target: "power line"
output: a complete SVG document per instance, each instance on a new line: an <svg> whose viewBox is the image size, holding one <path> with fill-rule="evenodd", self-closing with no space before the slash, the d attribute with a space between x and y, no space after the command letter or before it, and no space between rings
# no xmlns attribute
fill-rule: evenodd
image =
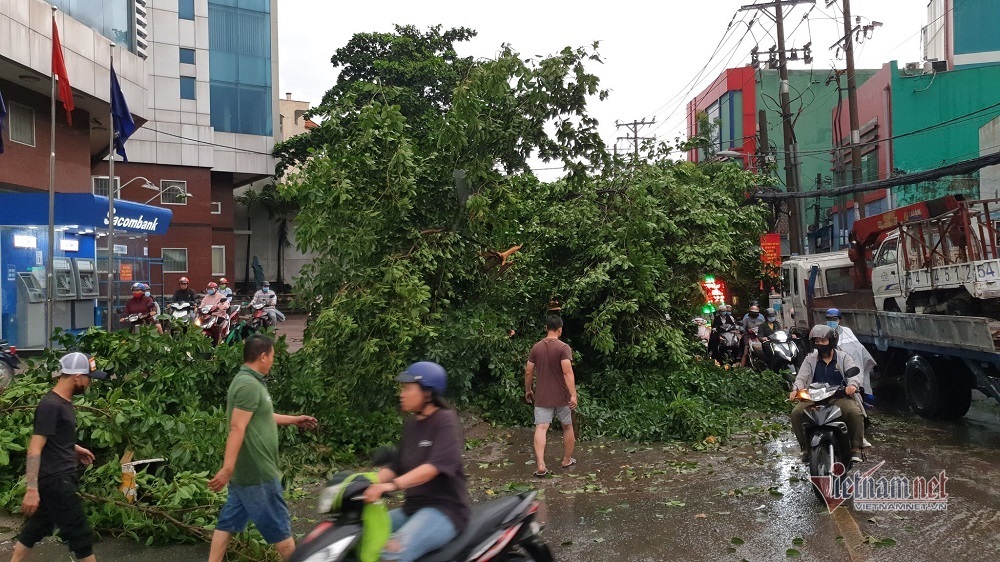
<svg viewBox="0 0 1000 562"><path fill-rule="evenodd" d="M158 130L150 127L143 127L139 130L143 130L189 141L210 146L251 154L270 156L274 156L273 153L257 151L219 144L194 138L186 137L185 136Z"/></svg>

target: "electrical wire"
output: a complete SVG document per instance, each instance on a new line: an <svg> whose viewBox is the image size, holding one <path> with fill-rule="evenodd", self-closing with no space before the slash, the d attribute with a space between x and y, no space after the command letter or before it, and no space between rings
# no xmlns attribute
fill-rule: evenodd
<svg viewBox="0 0 1000 562"><path fill-rule="evenodd" d="M150 127L143 127L137 130L147 131L184 140L201 144L235 151L250 154L269 156L274 156L273 153L244 149L226 145L224 145L192 138L176 134L158 130Z"/></svg>

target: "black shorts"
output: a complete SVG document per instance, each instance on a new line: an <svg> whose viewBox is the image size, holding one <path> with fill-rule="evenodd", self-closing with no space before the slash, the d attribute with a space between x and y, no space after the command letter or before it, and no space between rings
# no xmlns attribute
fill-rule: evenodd
<svg viewBox="0 0 1000 562"><path fill-rule="evenodd" d="M58 528L58 536L66 543L78 560L91 556L93 551L93 533L87 521L83 508L82 501L78 493L78 480L75 474L46 477L39 480L40 505L36 513L26 520L18 539L21 544L30 548Z"/></svg>

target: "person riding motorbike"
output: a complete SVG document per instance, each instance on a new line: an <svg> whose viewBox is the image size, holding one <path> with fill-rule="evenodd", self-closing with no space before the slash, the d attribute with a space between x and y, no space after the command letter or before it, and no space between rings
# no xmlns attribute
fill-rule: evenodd
<svg viewBox="0 0 1000 562"><path fill-rule="evenodd" d="M378 484L371 485L364 494L365 502L374 503L387 493L405 491L403 508L390 511L393 533L383 549L382 560L411 562L451 541L463 531L471 516L471 510L462 458L464 443L457 414L442 398L448 384L445 369L436 363L424 361L412 364L396 378L401 383L400 402L403 411L412 414L404 425L398 455L389 466L378 471Z"/></svg>
<svg viewBox="0 0 1000 562"><path fill-rule="evenodd" d="M844 386L846 397L833 399L832 403L841 409L847 428L852 451L852 462L860 462L864 436L864 419L859 393L862 383L861 371L850 354L837 349L838 335L836 331L828 326L820 324L810 329L809 338L817 352L809 355L804 359L788 399L797 400L798 391L809 387L813 383L823 383L833 386ZM808 447L803 425L806 420L805 411L809 402L799 402L793 409L790 416L794 434L803 453L803 461L807 461Z"/></svg>
<svg viewBox="0 0 1000 562"><path fill-rule="evenodd" d="M760 340L764 341L776 332L783 330L777 318L777 314L774 308L767 308L764 314L765 322L759 325L757 335ZM763 346L762 351L765 360L769 366L772 360L772 349L768 346Z"/></svg>
<svg viewBox="0 0 1000 562"><path fill-rule="evenodd" d="M838 332L838 349L850 354L862 372L862 383L861 390L862 406L869 405L874 407L874 395L872 394L871 375L877 364L870 352L864 347L850 328L842 325L842 317L838 308L829 308L825 314L827 325ZM863 444L865 448L873 446L865 437ZM868 409L862 408L866 418L868 417Z"/></svg>
<svg viewBox="0 0 1000 562"><path fill-rule="evenodd" d="M189 280L186 276L179 279L179 287L173 296L173 301L178 303L183 302L188 302L192 304L192 306L196 304L197 299L197 295L194 290L189 288Z"/></svg>
<svg viewBox="0 0 1000 562"><path fill-rule="evenodd" d="M145 296L151 298L155 305L155 310L154 317L158 317L161 313L161 308L159 304L156 299L151 296L151 290L149 285L143 283L143 288Z"/></svg>
<svg viewBox="0 0 1000 562"><path fill-rule="evenodd" d="M732 305L725 305L719 308L719 314L713 319L712 328L712 332L709 339L709 352L710 356L717 361L721 362L722 359L719 353L719 345L721 334L737 326L737 322L735 318L732 314Z"/></svg>
<svg viewBox="0 0 1000 562"><path fill-rule="evenodd" d="M741 366L746 366L749 358L749 342L759 336L754 336L751 330L765 323L765 318L761 315L759 305L754 304L750 306L748 313L743 318L741 322L741 327L743 334L741 345L743 350L742 355Z"/></svg>
<svg viewBox="0 0 1000 562"><path fill-rule="evenodd" d="M161 324L155 319L158 309L158 307L154 300L147 294L147 289L144 284L137 282L132 285L132 298L126 302L125 309L125 315L138 314L147 314L151 315L142 321L145 324L155 325L159 333L163 333Z"/></svg>
<svg viewBox="0 0 1000 562"><path fill-rule="evenodd" d="M228 317L227 309L229 308L229 299L218 291L219 286L214 282L210 282L207 286L206 295L199 304L199 308L207 306L217 306L212 314L223 319Z"/></svg>
<svg viewBox="0 0 1000 562"><path fill-rule="evenodd" d="M218 291L222 294L227 297L231 297L233 295L233 291L228 287L228 281L225 277L219 278L218 287Z"/></svg>
<svg viewBox="0 0 1000 562"><path fill-rule="evenodd" d="M270 290L270 286L268 281L264 281L262 285L262 289L258 291L253 295L252 304L264 303L269 319L270 325L275 326L278 321L285 321L285 315L276 309L277 295Z"/></svg>

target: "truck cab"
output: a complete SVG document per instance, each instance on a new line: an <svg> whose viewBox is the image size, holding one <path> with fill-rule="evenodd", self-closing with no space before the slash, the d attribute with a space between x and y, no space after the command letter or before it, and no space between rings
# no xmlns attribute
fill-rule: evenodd
<svg viewBox="0 0 1000 562"><path fill-rule="evenodd" d="M906 297L903 291L904 278L899 266L899 232L894 232L884 240L875 254L873 263L871 283L876 307L879 311L898 312L907 310Z"/></svg>
<svg viewBox="0 0 1000 562"><path fill-rule="evenodd" d="M851 271L854 266L846 251L793 257L784 261L781 268L781 322L784 327L799 332L808 332L812 325L812 321L807 311L809 302L808 287L813 267L817 268L812 297L825 297L847 293L855 289Z"/></svg>

